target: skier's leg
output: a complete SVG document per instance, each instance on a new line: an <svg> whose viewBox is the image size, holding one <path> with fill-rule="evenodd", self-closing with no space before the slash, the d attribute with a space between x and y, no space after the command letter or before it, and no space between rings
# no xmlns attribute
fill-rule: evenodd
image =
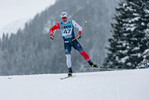
<svg viewBox="0 0 149 100"><path fill-rule="evenodd" d="M84 58L86 61L90 61L90 59L88 55L86 54L84 50L83 49L80 53Z"/></svg>
<svg viewBox="0 0 149 100"><path fill-rule="evenodd" d="M73 44L73 46L84 58L89 64L90 65L93 67L96 67L94 68L98 67L96 64L92 63L92 62L87 53L86 54L82 47L76 39Z"/></svg>
<svg viewBox="0 0 149 100"><path fill-rule="evenodd" d="M66 62L68 69L71 68L72 65L71 60L71 54L66 54Z"/></svg>
<svg viewBox="0 0 149 100"><path fill-rule="evenodd" d="M73 40L73 47L83 56L86 61L89 61L91 59L89 57L85 52L80 44L76 39L74 42Z"/></svg>
<svg viewBox="0 0 149 100"><path fill-rule="evenodd" d="M89 64L90 65L93 67L97 68L98 66L96 64L92 63L91 59L89 57L85 52L84 50L80 52L80 53Z"/></svg>
<svg viewBox="0 0 149 100"><path fill-rule="evenodd" d="M69 43L65 43L64 45L66 57L66 64L68 68L68 76L72 76L72 71L71 66L72 68L71 57L71 45Z"/></svg>
<svg viewBox="0 0 149 100"><path fill-rule="evenodd" d="M72 70L71 65L72 67L71 58L71 54L66 54L66 62L68 69L68 76L72 76Z"/></svg>

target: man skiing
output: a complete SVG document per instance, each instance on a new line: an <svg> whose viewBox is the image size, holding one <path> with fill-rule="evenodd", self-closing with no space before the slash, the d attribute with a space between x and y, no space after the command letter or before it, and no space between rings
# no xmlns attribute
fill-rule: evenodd
<svg viewBox="0 0 149 100"><path fill-rule="evenodd" d="M90 58L89 57L85 52L79 42L76 40L74 32L74 27L78 28L79 30L77 38L79 38L77 39L81 38L82 28L81 26L77 24L74 20L68 19L67 18L67 14L66 12L62 12L61 15L61 17L62 21L61 21L54 26L49 30L50 36L50 37L53 41L54 37L53 31L57 29L60 29L62 37L63 37L64 41L64 46L66 57L66 62L68 69L68 76L72 76L72 70L71 66L72 68L71 57L71 47L72 47L78 51L84 58L89 64L90 65L95 68L99 68L98 67L96 64L92 63Z"/></svg>

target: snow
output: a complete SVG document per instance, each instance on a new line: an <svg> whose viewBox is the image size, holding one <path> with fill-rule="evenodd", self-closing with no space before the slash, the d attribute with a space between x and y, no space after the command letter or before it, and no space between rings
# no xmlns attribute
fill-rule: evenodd
<svg viewBox="0 0 149 100"><path fill-rule="evenodd" d="M132 19L133 23L135 21L137 21L141 18L140 17L136 17Z"/></svg>
<svg viewBox="0 0 149 100"><path fill-rule="evenodd" d="M143 54L143 58L147 58L145 57L149 56L149 49L146 49Z"/></svg>
<svg viewBox="0 0 149 100"><path fill-rule="evenodd" d="M127 3L123 3L123 7L127 6Z"/></svg>
<svg viewBox="0 0 149 100"><path fill-rule="evenodd" d="M65 74L46 74L40 75L8 76L0 76L0 96L1 100L148 100L149 96L148 94L149 92L149 77L148 79L149 73L149 69L139 69L135 70L131 70L113 71L100 72L86 73L75 73L76 77L71 78L63 80L60 80L60 77L63 77L67 75Z"/></svg>
<svg viewBox="0 0 149 100"><path fill-rule="evenodd" d="M125 63L128 58L129 60L129 56L126 56L120 60L120 62Z"/></svg>
<svg viewBox="0 0 149 100"><path fill-rule="evenodd" d="M131 50L134 51L139 50L141 48L139 47L135 47ZM134 38L133 40L135 40Z"/></svg>
<svg viewBox="0 0 149 100"><path fill-rule="evenodd" d="M149 38L149 29L147 29L145 30L146 36L148 36Z"/></svg>
<svg viewBox="0 0 149 100"><path fill-rule="evenodd" d="M149 53L149 49L146 49L143 54L145 54Z"/></svg>
<svg viewBox="0 0 149 100"><path fill-rule="evenodd" d="M148 13L149 13L149 10L148 9L144 9L145 12Z"/></svg>
<svg viewBox="0 0 149 100"><path fill-rule="evenodd" d="M129 31L134 31L136 29L136 25L134 24L125 24L126 27L127 25L126 31L131 30ZM130 22L128 23L131 23L135 20L133 19L128 21Z"/></svg>

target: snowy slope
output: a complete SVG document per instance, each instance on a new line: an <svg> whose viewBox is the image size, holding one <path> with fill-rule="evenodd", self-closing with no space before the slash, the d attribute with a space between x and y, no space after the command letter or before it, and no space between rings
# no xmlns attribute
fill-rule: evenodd
<svg viewBox="0 0 149 100"><path fill-rule="evenodd" d="M78 76L64 80L60 80L60 77L63 77L67 74L56 74L38 75L18 76L1 76L0 79L0 99L3 100L148 100L149 98L149 94L148 96L149 90L149 77L148 79L149 73L149 69L141 69L137 70L129 70L104 72L84 73L74 73Z"/></svg>

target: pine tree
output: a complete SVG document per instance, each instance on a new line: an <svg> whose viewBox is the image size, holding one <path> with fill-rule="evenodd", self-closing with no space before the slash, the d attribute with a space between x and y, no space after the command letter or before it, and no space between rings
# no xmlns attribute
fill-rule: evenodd
<svg viewBox="0 0 149 100"><path fill-rule="evenodd" d="M145 34L144 40L149 41L149 1L145 2L144 1L144 5L143 8L144 6L143 12L144 10L144 18L145 24L147 28L144 30ZM147 62L149 62L149 43L148 41L146 44L148 47L143 53L143 58L144 58L140 64L139 63L138 68L143 67L145 67Z"/></svg>
<svg viewBox="0 0 149 100"><path fill-rule="evenodd" d="M148 42L146 36L145 30L147 29L147 25L149 21L149 19L148 15L144 14L149 10L143 10L145 9L149 9L146 7L146 3L149 1L143 0L139 0L135 1L129 0L124 0L126 1L121 1L118 8L116 8L116 14L114 18L116 22L111 24L113 29L113 31L112 29L113 34L112 38L109 39L110 45L110 46L108 49L109 52L104 64L105 65L107 66L108 65L116 67L125 68L136 68L136 67L143 59L142 55L141 55L148 46Z"/></svg>

